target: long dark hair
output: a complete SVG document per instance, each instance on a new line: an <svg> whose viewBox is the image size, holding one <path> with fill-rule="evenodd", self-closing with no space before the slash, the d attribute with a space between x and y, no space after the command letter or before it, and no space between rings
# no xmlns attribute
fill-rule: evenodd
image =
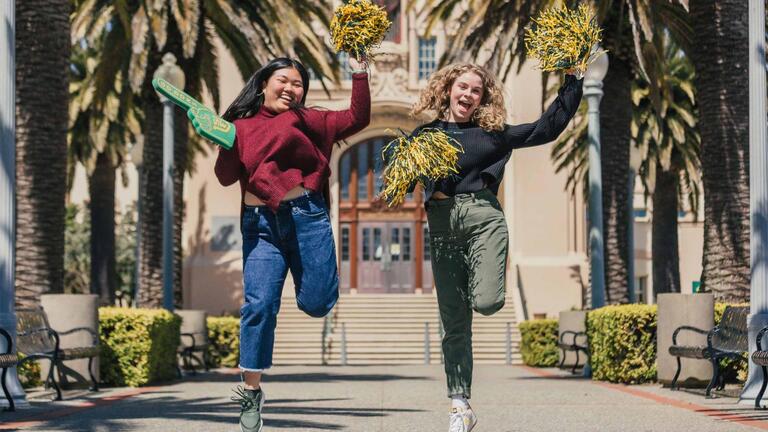
<svg viewBox="0 0 768 432"><path fill-rule="evenodd" d="M229 122L242 118L250 117L256 114L264 103L263 90L263 86L276 70L288 68L293 68L297 70L301 76L304 92L301 101L298 103L292 102L291 109L298 112L304 105L309 86L309 76L305 67L297 60L285 57L274 59L264 66L256 71L249 79L240 93L221 117Z"/></svg>

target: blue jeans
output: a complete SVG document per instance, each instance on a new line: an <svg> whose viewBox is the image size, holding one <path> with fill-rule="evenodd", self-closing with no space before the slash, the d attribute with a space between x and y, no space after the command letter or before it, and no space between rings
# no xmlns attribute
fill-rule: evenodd
<svg viewBox="0 0 768 432"><path fill-rule="evenodd" d="M287 271L291 271L295 284L296 300L299 308L312 317L323 317L332 309L338 298L338 272L334 242L329 218L322 195L315 193L307 193L301 197L281 203L278 211L274 212L266 206L245 206L242 222L243 256L244 303L241 308L240 347L240 368L246 371L258 371L271 367L276 321Z"/></svg>

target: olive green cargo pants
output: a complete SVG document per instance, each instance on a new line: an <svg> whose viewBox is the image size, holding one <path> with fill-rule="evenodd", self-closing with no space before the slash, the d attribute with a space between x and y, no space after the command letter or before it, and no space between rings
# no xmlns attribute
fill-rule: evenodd
<svg viewBox="0 0 768 432"><path fill-rule="evenodd" d="M426 205L430 237L431 261L444 335L442 345L448 391L448 396L461 395L470 398L473 363L472 352L472 310L489 316L503 307L505 298L505 279L508 248L508 232L503 212L497 199L491 191L485 189L479 192L468 194L459 194L448 199L427 201Z"/></svg>

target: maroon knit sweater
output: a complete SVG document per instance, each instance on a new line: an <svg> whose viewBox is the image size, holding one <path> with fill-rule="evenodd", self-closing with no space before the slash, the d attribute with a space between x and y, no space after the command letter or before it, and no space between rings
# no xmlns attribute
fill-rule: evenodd
<svg viewBox="0 0 768 432"><path fill-rule="evenodd" d="M215 167L215 173L222 186L228 186L239 180L242 194L249 191L275 211L288 191L301 184L307 189L322 193L330 175L329 162L333 143L348 137L361 130L370 123L370 96L367 73L353 74L352 96L349 110L334 111L305 108L298 113L291 109L277 115L262 107L255 116L235 120L236 136L234 147L230 150L220 148Z"/></svg>

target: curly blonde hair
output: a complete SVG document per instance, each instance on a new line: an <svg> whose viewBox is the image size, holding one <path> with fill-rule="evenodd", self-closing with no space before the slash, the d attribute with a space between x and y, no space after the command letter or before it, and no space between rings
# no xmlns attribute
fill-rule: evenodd
<svg viewBox="0 0 768 432"><path fill-rule="evenodd" d="M483 84L483 94L479 105L472 116L472 120L486 131L503 131L506 114L503 94L494 76L480 66L466 63L457 63L442 68L431 76L426 87L420 94L419 100L413 107L410 114L416 116L424 111L435 111L439 119L446 119L450 109L450 92L455 80L464 73L471 72L479 76Z"/></svg>

